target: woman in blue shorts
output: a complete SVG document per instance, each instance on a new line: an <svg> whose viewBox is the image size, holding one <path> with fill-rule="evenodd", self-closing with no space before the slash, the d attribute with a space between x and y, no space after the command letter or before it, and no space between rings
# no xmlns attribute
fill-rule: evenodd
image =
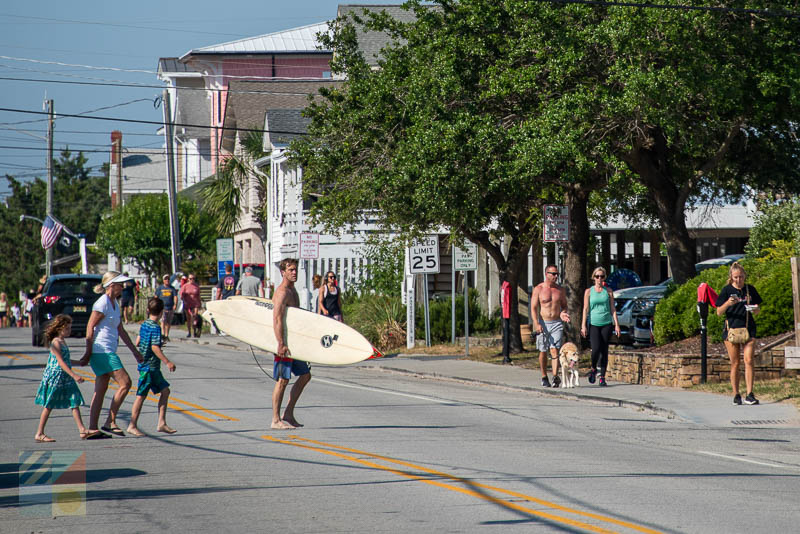
<svg viewBox="0 0 800 534"><path fill-rule="evenodd" d="M118 341L120 337L139 363L143 358L120 322L121 310L118 299L123 290L123 283L131 279L114 271L108 271L104 275L100 284L94 288L95 293L102 293L101 297L94 304L86 331L86 349L80 365L90 364L96 376L95 388L90 407L89 439L97 439L103 437L112 437L108 434L124 436L123 432L116 423L116 415L131 386L131 380L117 353ZM98 430L99 418L108 384L112 377L119 387L112 400L107 419L102 429L106 434Z"/></svg>

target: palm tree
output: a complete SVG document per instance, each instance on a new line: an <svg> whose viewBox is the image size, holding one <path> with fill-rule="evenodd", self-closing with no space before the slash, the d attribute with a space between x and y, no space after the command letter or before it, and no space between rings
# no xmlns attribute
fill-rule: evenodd
<svg viewBox="0 0 800 534"><path fill-rule="evenodd" d="M222 235L232 235L239 227L239 216L242 210L243 194L247 189L251 176L255 178L255 185L259 204L253 209L254 216L262 226L262 234L266 233L267 211L266 201L267 197L268 175L254 168L253 162L267 155L263 150L263 134L259 132L251 132L241 141L242 154L232 155L220 164L217 174L201 191L204 209L215 219L217 231Z"/></svg>

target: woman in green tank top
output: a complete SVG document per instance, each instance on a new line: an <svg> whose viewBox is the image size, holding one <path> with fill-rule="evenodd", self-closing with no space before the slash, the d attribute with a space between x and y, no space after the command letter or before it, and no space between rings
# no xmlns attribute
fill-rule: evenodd
<svg viewBox="0 0 800 534"><path fill-rule="evenodd" d="M593 286L585 290L581 331L582 337L587 337L587 316L589 320L589 327L588 334L592 351L591 356L592 367L588 376L589 383L594 383L597 377L599 386L606 387L605 373L608 360L608 346L613 324L616 335L620 337L620 329L615 309L613 293L604 283L607 274L603 267L597 267L592 274Z"/></svg>

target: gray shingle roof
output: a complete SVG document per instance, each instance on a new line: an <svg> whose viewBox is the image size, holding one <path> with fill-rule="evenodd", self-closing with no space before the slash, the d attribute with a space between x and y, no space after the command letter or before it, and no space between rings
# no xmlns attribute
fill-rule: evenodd
<svg viewBox="0 0 800 534"><path fill-rule="evenodd" d="M302 109L275 109L266 111L264 127L267 132L265 135L265 146L284 146L289 144L293 140L300 138L307 130L310 119L302 116Z"/></svg>
<svg viewBox="0 0 800 534"><path fill-rule="evenodd" d="M353 14L364 18L364 11L379 13L384 11L393 18L402 22L413 22L416 18L415 14L411 11L405 10L399 5L379 5L357 4L344 4L338 6L338 16L344 16ZM359 47L369 65L376 66L378 58L382 49L391 43L389 36L385 33L372 31L366 32L361 28L357 28L357 36Z"/></svg>
<svg viewBox="0 0 800 534"><path fill-rule="evenodd" d="M266 110L302 110L309 104L309 95L317 95L320 87L332 87L343 84L341 81L315 79L311 80L252 81L244 80L232 80L229 86L230 91L227 104L223 127L230 129L223 130L223 148L229 152L234 150L236 131L230 128L255 129L263 129ZM262 91L256 94L252 91Z"/></svg>

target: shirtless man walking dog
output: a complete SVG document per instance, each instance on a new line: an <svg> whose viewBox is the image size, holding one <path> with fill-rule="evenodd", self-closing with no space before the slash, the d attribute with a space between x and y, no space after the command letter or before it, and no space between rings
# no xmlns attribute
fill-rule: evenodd
<svg viewBox="0 0 800 534"><path fill-rule="evenodd" d="M563 343L564 334L562 321L569 323L570 317L567 311L567 303L565 289L558 284L558 268L554 265L547 265L545 272L545 281L534 288L531 299L532 317L537 334L537 347L539 351L539 359L542 376L541 383L543 387L550 387L548 376L546 361L547 352L549 352L552 363L553 382L551 387L558 387L560 383L558 372L559 357L558 352Z"/></svg>

